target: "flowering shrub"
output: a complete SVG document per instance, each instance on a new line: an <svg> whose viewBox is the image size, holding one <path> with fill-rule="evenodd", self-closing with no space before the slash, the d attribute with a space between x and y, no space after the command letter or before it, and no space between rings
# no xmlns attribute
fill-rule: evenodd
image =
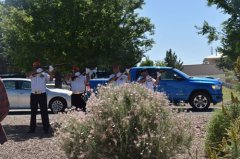
<svg viewBox="0 0 240 159"><path fill-rule="evenodd" d="M90 113L84 117L75 113L61 125L59 132L61 146L69 158L118 158L120 159L135 158L139 159L144 158L156 158L167 159L175 155L184 151L189 148L193 137L189 122L181 115L172 112L169 106L167 98L164 94L153 92L137 84L126 84L120 87L113 87L109 86L100 88L97 96L91 96L86 107L89 109Z"/></svg>

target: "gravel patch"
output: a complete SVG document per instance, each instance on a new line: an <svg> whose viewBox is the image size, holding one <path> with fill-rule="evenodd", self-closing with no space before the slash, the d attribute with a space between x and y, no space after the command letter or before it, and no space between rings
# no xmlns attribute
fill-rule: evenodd
<svg viewBox="0 0 240 159"><path fill-rule="evenodd" d="M65 152L61 151L58 145L57 138L52 132L49 134L44 134L44 132L42 129L41 120L40 115L37 119L38 124L37 126L36 133L32 134L28 134L27 132L29 129L29 123L30 115L10 115L2 122L8 137L8 141L4 145L0 145L0 159L62 159L67 158L64 153ZM50 121L54 119L56 115L50 115Z"/></svg>
<svg viewBox="0 0 240 159"><path fill-rule="evenodd" d="M0 159L59 159L63 159L67 158L63 151L59 147L58 143L58 139L53 132L49 134L45 135L42 129L41 120L40 116L38 116L37 121L38 125L35 134L27 134L29 127L29 123L30 115L10 115L3 121L3 125L7 134L9 141L4 144L5 145L0 145ZM210 117L212 113L210 112L200 112L198 113L186 113L186 116L190 118L192 122L192 124L195 129L195 136L192 147L186 154L177 155L176 159L190 159L192 158L205 159L204 152L204 140L206 132L206 127ZM56 120L59 115L50 115L50 122Z"/></svg>
<svg viewBox="0 0 240 159"><path fill-rule="evenodd" d="M186 152L186 154L180 154L176 156L176 159L206 159L207 157L205 156L204 147L204 142L206 135L207 125L212 113L208 112L203 112L199 113L187 113L186 117L189 117L191 120L193 128L194 126L195 135L192 144L191 149Z"/></svg>

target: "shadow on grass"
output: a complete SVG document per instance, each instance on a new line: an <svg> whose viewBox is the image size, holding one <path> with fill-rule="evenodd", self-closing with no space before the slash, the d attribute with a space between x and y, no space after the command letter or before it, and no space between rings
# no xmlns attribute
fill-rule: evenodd
<svg viewBox="0 0 240 159"><path fill-rule="evenodd" d="M55 135L53 135L53 131L54 130L50 129L49 134L45 134L42 128L42 124L37 124L37 127L35 133L27 133L29 130L29 125L5 125L3 126L7 135L8 139L8 140L12 140L16 142L27 141L25 140L34 139L51 138Z"/></svg>

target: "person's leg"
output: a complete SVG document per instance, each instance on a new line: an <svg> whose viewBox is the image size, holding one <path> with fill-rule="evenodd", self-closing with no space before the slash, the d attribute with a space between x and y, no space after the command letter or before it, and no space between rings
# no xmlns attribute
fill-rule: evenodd
<svg viewBox="0 0 240 159"><path fill-rule="evenodd" d="M79 98L79 102L80 108L82 111L86 112L86 103L84 99L82 98L84 98L82 94Z"/></svg>
<svg viewBox="0 0 240 159"><path fill-rule="evenodd" d="M4 130L0 122L0 144L4 144L7 140L7 138Z"/></svg>
<svg viewBox="0 0 240 159"><path fill-rule="evenodd" d="M41 113L42 122L44 131L47 133L48 133L49 129L49 123L48 108L47 101L47 97L46 93L42 94L41 93L40 98L41 100L39 102Z"/></svg>
<svg viewBox="0 0 240 159"><path fill-rule="evenodd" d="M74 94L72 94L71 97L71 106L75 106Z"/></svg>
<svg viewBox="0 0 240 159"><path fill-rule="evenodd" d="M71 98L72 102L72 106L75 106L77 111L79 109L80 109L79 99L79 95L77 94L72 94Z"/></svg>
<svg viewBox="0 0 240 159"><path fill-rule="evenodd" d="M36 118L38 106L37 95L33 94L31 94L30 97L30 102L31 112L30 127L30 131L28 132L33 133L35 131L36 125Z"/></svg>

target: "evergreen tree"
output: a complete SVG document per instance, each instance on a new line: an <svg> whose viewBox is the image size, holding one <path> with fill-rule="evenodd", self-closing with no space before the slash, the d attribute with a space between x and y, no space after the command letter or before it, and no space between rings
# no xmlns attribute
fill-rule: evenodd
<svg viewBox="0 0 240 159"><path fill-rule="evenodd" d="M183 68L183 63L180 58L179 60L175 52L173 52L170 48L166 53L166 58L165 56L164 62L165 62L167 67L171 67L176 68L180 70L184 69Z"/></svg>

